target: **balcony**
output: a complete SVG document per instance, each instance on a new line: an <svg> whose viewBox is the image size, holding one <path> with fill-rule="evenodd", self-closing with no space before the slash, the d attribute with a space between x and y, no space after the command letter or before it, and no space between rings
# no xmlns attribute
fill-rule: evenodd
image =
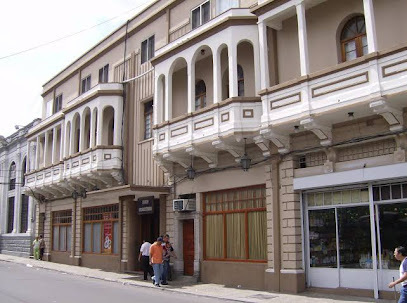
<svg viewBox="0 0 407 303"><path fill-rule="evenodd" d="M84 151L67 158L59 164L35 171L26 174L26 187L25 192L30 195L37 193L47 198L56 198L70 195L75 190L88 190L103 189L121 185L123 182L121 173L122 159L122 152L121 147L113 146L97 146L97 147Z"/></svg>
<svg viewBox="0 0 407 303"><path fill-rule="evenodd" d="M228 151L236 158L240 158L243 154L243 147L239 143L244 136L254 136L260 130L260 120L262 112L262 105L259 97L237 97L230 98L195 112L181 116L164 123L157 125L154 130L154 141L153 152L155 157L161 166L165 166L166 162L176 162L186 168L189 164L190 155L200 157L206 161L210 167L216 167L218 162L217 157L218 150L224 150Z"/></svg>
<svg viewBox="0 0 407 303"><path fill-rule="evenodd" d="M310 130L316 134L321 141L321 145L329 145L331 141L331 125L354 118L361 118L376 114L382 115L388 123L391 131L401 130L403 124L402 109L405 105L407 78L407 51L405 45L404 47L381 53L373 53L349 62L342 63L331 69L312 74L295 80L268 88L260 92L265 111L262 116L261 121L262 126L261 134L266 138L272 139L282 151L286 151L289 144L287 135L298 129Z"/></svg>

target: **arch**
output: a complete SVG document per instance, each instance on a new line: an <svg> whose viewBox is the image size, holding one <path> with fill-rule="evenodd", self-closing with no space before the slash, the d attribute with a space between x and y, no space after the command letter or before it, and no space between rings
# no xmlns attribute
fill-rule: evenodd
<svg viewBox="0 0 407 303"><path fill-rule="evenodd" d="M110 146L113 145L114 129L114 117L115 111L113 107L111 106L107 106L103 108L102 128L103 126L102 133L102 145L106 145Z"/></svg>
<svg viewBox="0 0 407 303"><path fill-rule="evenodd" d="M80 136L81 138L80 131L80 115L77 113L76 113L73 118L72 123L72 134L73 144L72 148L71 153L72 154L78 153L80 150Z"/></svg>
<svg viewBox="0 0 407 303"><path fill-rule="evenodd" d="M65 156L66 156L70 155L70 151L71 133L71 123L69 120L66 125L65 132Z"/></svg>
<svg viewBox="0 0 407 303"><path fill-rule="evenodd" d="M168 99L170 103L168 107L169 112L171 107L173 111L165 114L170 119L185 114L188 110L188 67L186 59L183 57L178 57L172 64L169 71L167 82L171 87L169 90L169 94Z"/></svg>
<svg viewBox="0 0 407 303"><path fill-rule="evenodd" d="M202 80L198 80L198 81L195 85L195 110L198 110L203 108L206 107L206 92L207 94L206 86L205 82Z"/></svg>
<svg viewBox="0 0 407 303"><path fill-rule="evenodd" d="M238 67L237 71L238 85L238 96L256 96L255 81L255 75L254 52L253 42L247 39L241 39L237 45L237 61ZM238 69L240 65L240 70Z"/></svg>
<svg viewBox="0 0 407 303"><path fill-rule="evenodd" d="M88 149L92 146L90 145L91 143L91 115L90 108L88 107L86 107L83 112L82 114L83 124L83 136L82 140L83 140L82 146L84 150Z"/></svg>
<svg viewBox="0 0 407 303"><path fill-rule="evenodd" d="M25 175L27 171L28 167L27 166L27 157L26 155L23 159L22 164L21 171L22 169L21 179L21 183L23 187L25 184Z"/></svg>
<svg viewBox="0 0 407 303"><path fill-rule="evenodd" d="M340 49L340 61L344 62L349 61L367 54L368 52L368 46L367 41L365 20L364 15L356 14L358 15L351 15L343 20L338 28L337 36L339 49Z"/></svg>
<svg viewBox="0 0 407 303"><path fill-rule="evenodd" d="M221 70L221 82L222 92L221 97L222 95L222 100L229 98L229 70L228 66L229 62L228 63L229 52L228 47L226 44L222 44L218 49L218 51L220 55L220 59L221 63L220 62Z"/></svg>

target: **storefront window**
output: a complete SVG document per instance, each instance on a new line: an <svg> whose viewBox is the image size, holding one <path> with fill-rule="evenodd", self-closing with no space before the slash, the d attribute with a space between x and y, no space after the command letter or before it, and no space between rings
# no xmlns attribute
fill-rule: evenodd
<svg viewBox="0 0 407 303"><path fill-rule="evenodd" d="M332 268L337 267L336 233L335 216L335 209L324 209L322 210L313 210L309 212L309 229L310 251L310 267L328 267Z"/></svg>
<svg viewBox="0 0 407 303"><path fill-rule="evenodd" d="M110 205L97 207L87 208L84 209L84 236L83 251L89 253L117 254L118 250L119 226L118 222L119 216L119 211L118 203L114 205Z"/></svg>
<svg viewBox="0 0 407 303"><path fill-rule="evenodd" d="M381 263L383 269L399 269L400 262L395 259L393 255L394 249L399 246L407 246L407 203L399 203L395 204L378 205L380 231L381 253Z"/></svg>
<svg viewBox="0 0 407 303"><path fill-rule="evenodd" d="M253 187L206 193L204 197L204 231L205 259L212 260L266 261L267 257L267 234L265 194L265 187L264 185Z"/></svg>
<svg viewBox="0 0 407 303"><path fill-rule="evenodd" d="M53 238L52 246L52 250L57 251L70 251L71 247L71 240L72 218L72 210L66 210L62 211L52 212L52 240Z"/></svg>
<svg viewBox="0 0 407 303"><path fill-rule="evenodd" d="M339 245L340 265L341 268L365 268L369 269L372 267L370 222L369 206L363 206L359 207L337 208L338 222Z"/></svg>

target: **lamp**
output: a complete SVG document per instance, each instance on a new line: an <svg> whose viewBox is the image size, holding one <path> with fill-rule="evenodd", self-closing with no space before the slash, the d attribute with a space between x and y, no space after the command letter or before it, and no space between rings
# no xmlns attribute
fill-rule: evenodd
<svg viewBox="0 0 407 303"><path fill-rule="evenodd" d="M299 132L299 127L300 126L296 125L294 127L294 132L297 133Z"/></svg>
<svg viewBox="0 0 407 303"><path fill-rule="evenodd" d="M348 112L348 118L349 120L353 120L354 118L354 112Z"/></svg>
<svg viewBox="0 0 407 303"><path fill-rule="evenodd" d="M187 177L189 180L193 180L195 178L196 174L196 172L194 168L193 167L193 155L191 155L191 165L188 167L187 172Z"/></svg>
<svg viewBox="0 0 407 303"><path fill-rule="evenodd" d="M251 165L251 160L248 156L246 150L246 138L244 138L245 143L244 144L244 155L241 157L240 162L241 166L243 170L244 171L248 171Z"/></svg>
<svg viewBox="0 0 407 303"><path fill-rule="evenodd" d="M77 200L78 197L82 197L84 200L87 196L87 192L86 189L83 189L79 192L78 193L75 189L72 193L72 195L71 195L74 200Z"/></svg>

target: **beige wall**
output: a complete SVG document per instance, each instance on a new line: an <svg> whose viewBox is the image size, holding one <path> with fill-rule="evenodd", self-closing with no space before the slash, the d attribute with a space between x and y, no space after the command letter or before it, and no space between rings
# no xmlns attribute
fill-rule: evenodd
<svg viewBox="0 0 407 303"><path fill-rule="evenodd" d="M248 42L243 42L238 45L237 52L238 62L242 67L244 74L244 96L255 96L255 86L254 63L254 54L252 45Z"/></svg>
<svg viewBox="0 0 407 303"><path fill-rule="evenodd" d="M190 19L191 11L193 9L202 3L206 1L204 0L190 0L188 1L182 1L181 3L170 10L170 28L173 28L178 26L182 24L188 19Z"/></svg>
<svg viewBox="0 0 407 303"><path fill-rule="evenodd" d="M69 102L76 98L79 94L80 76L79 72L77 72L70 78L66 81L60 84L55 90L55 96L59 96L62 92L63 95L62 102L62 108L66 108L68 103Z"/></svg>
<svg viewBox="0 0 407 303"><path fill-rule="evenodd" d="M183 68L173 74L172 83L173 84L172 89L172 118L182 115L187 113L188 105L188 100L187 93L188 89L187 84L187 68Z"/></svg>

